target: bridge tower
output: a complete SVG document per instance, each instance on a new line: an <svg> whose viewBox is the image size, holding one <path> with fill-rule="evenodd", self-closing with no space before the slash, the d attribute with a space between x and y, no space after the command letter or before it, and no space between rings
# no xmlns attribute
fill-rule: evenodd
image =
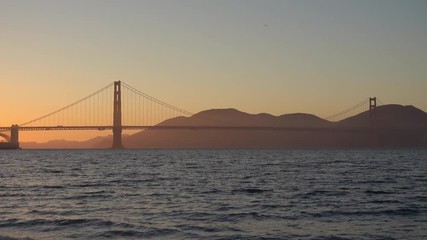
<svg viewBox="0 0 427 240"><path fill-rule="evenodd" d="M375 110L377 106L376 99L376 97L372 97L372 99L370 96L369 101L369 116L370 122L372 125L374 121L376 116L375 112L376 112Z"/></svg>
<svg viewBox="0 0 427 240"><path fill-rule="evenodd" d="M16 124L11 126L11 135L10 142L16 146L16 148L19 148L19 126Z"/></svg>
<svg viewBox="0 0 427 240"><path fill-rule="evenodd" d="M115 149L122 149L124 148L122 144L122 121L121 100L121 81L115 81L114 84L114 95L113 124L113 141L112 148Z"/></svg>

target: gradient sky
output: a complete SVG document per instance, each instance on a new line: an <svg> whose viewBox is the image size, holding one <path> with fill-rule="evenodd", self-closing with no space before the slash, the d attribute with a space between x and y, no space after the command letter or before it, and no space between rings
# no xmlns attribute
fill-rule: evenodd
<svg viewBox="0 0 427 240"><path fill-rule="evenodd" d="M360 0L356 1L338 0L297 0L293 1L277 0L192 0L113 1L109 0L38 1L0 0L0 56L1 106L0 125L25 122L75 101L119 79L148 94L192 112L213 108L233 107L251 113L267 112L276 115L295 112L309 112L323 117L337 112L375 95L384 103L396 103L415 106L427 111L427 0Z"/></svg>

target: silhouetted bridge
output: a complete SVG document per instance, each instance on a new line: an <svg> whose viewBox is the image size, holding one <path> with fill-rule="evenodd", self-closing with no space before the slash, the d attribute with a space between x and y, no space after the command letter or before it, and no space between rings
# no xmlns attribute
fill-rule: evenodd
<svg viewBox="0 0 427 240"><path fill-rule="evenodd" d="M19 148L19 131L26 131L82 130L113 130L113 139L112 148L118 149L123 148L122 139L122 130L242 130L265 131L307 131L311 132L315 131L340 132L366 132L382 130L407 131L404 129L383 129L371 127L362 128L336 127L291 127L269 126L224 126L224 122L217 126L207 125L181 126L175 126L163 124L158 124L164 121L179 116L191 116L194 114L154 98L120 81L116 81L86 97L69 105L35 119L19 125L15 124L10 127L0 127L0 137L2 137L13 146ZM328 120L334 120L346 118L368 110L370 119L375 119L375 109L377 105L377 98L370 98L350 108L326 118Z"/></svg>

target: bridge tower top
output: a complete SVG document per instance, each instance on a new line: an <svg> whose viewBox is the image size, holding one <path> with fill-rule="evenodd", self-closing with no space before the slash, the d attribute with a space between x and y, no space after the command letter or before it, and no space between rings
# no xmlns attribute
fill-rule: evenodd
<svg viewBox="0 0 427 240"><path fill-rule="evenodd" d="M372 97L372 99L370 96L369 101L369 109L370 111L376 108L377 104L377 99L376 97Z"/></svg>
<svg viewBox="0 0 427 240"><path fill-rule="evenodd" d="M375 110L377 106L377 98L375 97L370 97L369 100L369 119L371 124L373 124L375 120L376 116L375 112L376 112Z"/></svg>

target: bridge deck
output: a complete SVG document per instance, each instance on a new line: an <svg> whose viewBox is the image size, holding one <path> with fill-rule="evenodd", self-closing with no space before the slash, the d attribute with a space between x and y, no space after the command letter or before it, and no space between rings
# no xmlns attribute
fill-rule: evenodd
<svg viewBox="0 0 427 240"><path fill-rule="evenodd" d="M247 130L270 131L306 131L339 132L358 132L381 131L394 131L427 132L427 128L395 128L373 127L285 127L263 126L122 126L122 130ZM22 126L24 127L19 127L19 131L51 131L76 130L96 130L100 131L107 130L112 130L114 126ZM0 132L10 131L12 127L0 127Z"/></svg>

